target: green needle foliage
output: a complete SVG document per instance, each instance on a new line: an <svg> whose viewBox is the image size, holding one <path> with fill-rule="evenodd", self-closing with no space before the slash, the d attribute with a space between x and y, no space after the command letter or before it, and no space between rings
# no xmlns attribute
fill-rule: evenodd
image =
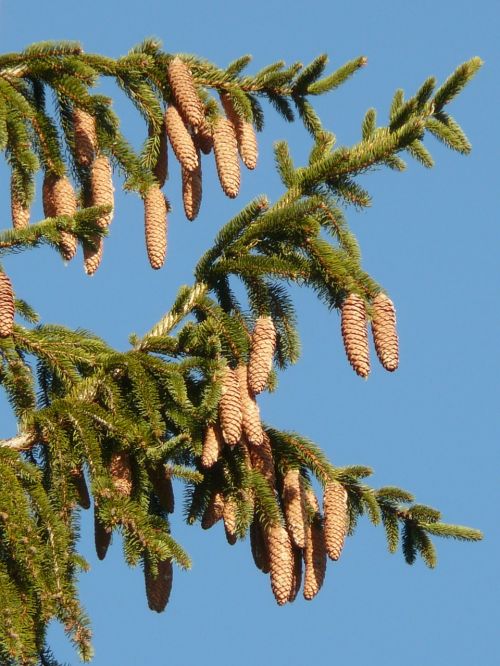
<svg viewBox="0 0 500 666"><path fill-rule="evenodd" d="M367 466L334 467L316 444L299 434L261 425L250 374L261 362L269 390L276 388L276 372L295 362L301 354L290 284L310 288L327 307L342 309L347 297L355 297L376 331L376 304L383 288L363 268L359 246L346 220L345 207L368 207L371 195L357 182L358 175L385 166L402 172L409 157L430 168L434 162L424 142L428 131L456 152L469 153L470 142L446 108L482 65L479 57L462 64L439 88L432 76L407 100L400 89L395 93L387 123L379 126L375 109L366 111L358 144L337 146L334 135L324 128L309 99L337 88L367 62L362 56L325 75L328 58L323 54L307 66L277 62L252 75L244 73L252 58L244 55L224 69L195 56L164 53L157 41L148 38L119 60L84 52L76 42L38 43L19 53L0 55L0 146L10 167L13 205L29 211L37 172L61 180L69 173L76 188L74 207L30 225L23 223L0 233L1 256L46 244L63 253L63 234L72 235L87 250L96 252L107 234L105 220L113 206L96 199L92 168L96 156L107 157L124 178L124 188L147 200L148 192L163 185L159 167L166 144L165 109L193 90L204 120L198 126L182 115L189 141L212 135L224 111L216 97L223 93L235 112L231 120L244 160L245 145L238 132L263 129L265 99L288 122L298 116L313 137L308 164L296 167L286 142L275 144L275 162L285 190L276 203L259 196L219 230L214 241L194 269L194 285L181 287L170 311L141 338L132 336L130 351L119 352L88 331L38 323L38 315L23 299L14 298L7 275L0 273L0 380L18 420L19 435L0 440L0 659L2 664L57 665L45 639L49 621L59 620L84 661L92 659L90 624L78 600L76 576L88 566L77 551L79 510L94 505L97 553L104 558L113 531L121 532L126 563L144 567L151 608L160 611L158 572L168 563L189 569L190 558L175 538L173 477L185 483L184 519L207 528L223 516L229 543L260 530L267 542L267 556L273 559L273 531L284 524L292 534L286 488L291 473L297 473L305 529L324 532L327 542L332 518L325 501L325 522L311 502L311 493L341 489L346 501L338 516L343 532L352 535L361 516L384 526L390 553L400 549L410 565L420 556L430 568L437 564L433 536L472 541L482 539L479 531L442 522L439 511L415 502L411 493L395 487L371 488L364 481L373 472ZM136 153L122 132L110 98L92 92L102 76L113 79L145 120L143 147ZM90 159L82 159L80 120L83 112L92 129ZM231 404L228 377L249 367L248 387L241 381ZM189 84L175 82L171 65L182 62ZM228 413L240 429L236 444L228 434L225 419ZM267 327L267 352L258 349L257 327ZM26 324L12 322L12 305ZM237 281L243 288L243 303L234 294ZM275 594L276 572L270 571Z"/></svg>

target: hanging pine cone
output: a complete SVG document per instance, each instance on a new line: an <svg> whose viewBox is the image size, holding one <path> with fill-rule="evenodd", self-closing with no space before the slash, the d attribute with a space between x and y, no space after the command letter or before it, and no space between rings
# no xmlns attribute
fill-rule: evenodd
<svg viewBox="0 0 500 666"><path fill-rule="evenodd" d="M165 117L167 132L169 139L176 157L182 167L188 171L193 171L198 168L199 164L198 154L191 135L184 123L184 120L175 106L171 105L167 109Z"/></svg>
<svg viewBox="0 0 500 666"><path fill-rule="evenodd" d="M156 467L148 469L148 475L153 487L154 492L156 495L163 510L169 513L173 513L175 506L175 500L171 478L170 474L163 463L159 463Z"/></svg>
<svg viewBox="0 0 500 666"><path fill-rule="evenodd" d="M173 575L173 568L171 559L167 559L159 562L157 566L158 570L156 575L152 574L150 565L146 557L144 561L144 573L146 593L149 608L159 613L164 610L168 602L172 587Z"/></svg>
<svg viewBox="0 0 500 666"><path fill-rule="evenodd" d="M164 120L161 132L160 131L158 156L155 164L153 168L153 172L159 185L162 189L168 176L168 148L167 135L165 122Z"/></svg>
<svg viewBox="0 0 500 666"><path fill-rule="evenodd" d="M293 602L297 596L300 590L302 581L302 550L299 548L293 547L293 555L294 565L292 579L292 586L288 601Z"/></svg>
<svg viewBox="0 0 500 666"><path fill-rule="evenodd" d="M238 380L233 369L227 366L224 376L222 386L222 396L219 403L219 417L224 440L229 446L233 446L237 444L241 437L242 431L242 416L241 401Z"/></svg>
<svg viewBox="0 0 500 666"><path fill-rule="evenodd" d="M398 337L396 327L396 317L395 308L392 300L383 293L379 293L374 299L372 303L372 331L376 352L379 359L384 368L389 371L393 371L397 369L399 362Z"/></svg>
<svg viewBox="0 0 500 666"><path fill-rule="evenodd" d="M260 412L256 401L248 386L248 374L246 365L239 365L235 371L238 381L242 409L243 423L243 429L249 443L254 446L260 446L263 441L263 430L260 416Z"/></svg>
<svg viewBox="0 0 500 666"><path fill-rule="evenodd" d="M223 517L225 501L223 494L219 491L215 491L210 498L208 505L202 517L201 525L203 529L209 529L219 521Z"/></svg>
<svg viewBox="0 0 500 666"><path fill-rule="evenodd" d="M236 504L234 498L228 497L225 501L223 512L223 519L226 537L227 540L230 545L234 545L237 540L237 527Z"/></svg>
<svg viewBox="0 0 500 666"><path fill-rule="evenodd" d="M77 211L77 202L75 193L70 181L66 176L58 176L47 171L44 178L42 192L43 205L45 217L56 217L62 215L73 217ZM78 241L74 235L66 231L62 231L60 237L60 245L64 259L67 261L71 260L76 254Z"/></svg>
<svg viewBox="0 0 500 666"><path fill-rule="evenodd" d="M234 127L228 119L223 117L219 117L216 122L213 129L213 136L214 150L217 170L220 183L225 194L231 198L235 198L239 192L240 182L240 168L238 154L238 147Z"/></svg>
<svg viewBox="0 0 500 666"><path fill-rule="evenodd" d="M251 348L248 369L248 380L249 386L253 393L257 394L261 392L265 389L272 366L274 354L276 347L276 331L271 317L267 316L259 316L256 321L251 340Z"/></svg>
<svg viewBox="0 0 500 666"><path fill-rule="evenodd" d="M11 282L8 276L4 273L0 271L0 338L4 338L10 336L13 330L14 317L15 311L14 294Z"/></svg>
<svg viewBox="0 0 500 666"><path fill-rule="evenodd" d="M124 451L113 452L110 463L109 470L115 489L121 494L125 496L130 496L132 489L132 471L130 461L130 457L128 453Z"/></svg>
<svg viewBox="0 0 500 666"><path fill-rule="evenodd" d="M341 483L334 481L329 481L325 487L323 499L325 544L328 556L334 560L338 560L342 551L348 528L349 522L347 503L347 492Z"/></svg>
<svg viewBox="0 0 500 666"><path fill-rule="evenodd" d="M288 469L284 476L283 483L283 501L287 527L291 538L296 547L300 548L304 548L305 544L305 526L307 519L304 503L303 494L300 479L300 469Z"/></svg>
<svg viewBox="0 0 500 666"><path fill-rule="evenodd" d="M145 233L147 252L150 264L153 269L159 269L163 264L165 259L167 246L167 206L165 198L158 184L149 188L144 198Z"/></svg>
<svg viewBox="0 0 500 666"><path fill-rule="evenodd" d="M204 432L201 463L204 468L209 468L214 465L218 459L223 447L224 443L220 430L220 426L217 422L216 424L208 424Z"/></svg>
<svg viewBox="0 0 500 666"><path fill-rule="evenodd" d="M102 561L105 557L111 541L112 532L105 527L98 516L97 509L97 505L94 508L94 524L95 546L98 559Z"/></svg>
<svg viewBox="0 0 500 666"><path fill-rule="evenodd" d="M73 113L74 136L75 142L75 154L76 160L80 165L88 167L93 161L97 145L96 122L94 117L86 111L74 106Z"/></svg>
<svg viewBox="0 0 500 666"><path fill-rule="evenodd" d="M83 472L80 466L75 468L70 471L71 476L71 480L75 487L77 493L78 501L79 506L85 509L89 509L91 504L90 499L89 493Z"/></svg>
<svg viewBox="0 0 500 666"><path fill-rule="evenodd" d="M342 304L341 325L342 335L347 356L350 363L356 373L362 377L366 378L370 372L369 349L368 345L367 322L365 304L361 297L354 293L350 293Z"/></svg>
<svg viewBox="0 0 500 666"><path fill-rule="evenodd" d="M213 139L211 130L208 124L204 122L201 126L197 128L193 136L194 143L204 154L208 155L211 151L213 147Z"/></svg>
<svg viewBox="0 0 500 666"><path fill-rule="evenodd" d="M90 181L91 189L90 206L110 205L114 206L114 188L112 178L112 168L109 159L104 155L99 155L92 164ZM103 240L100 236L95 239L95 249L88 245L84 244L84 267L87 275L93 275L99 266L101 262L103 251ZM112 212L103 215L96 221L100 227L105 228L110 224L113 216L113 210Z"/></svg>
<svg viewBox="0 0 500 666"><path fill-rule="evenodd" d="M197 217L201 205L202 195L202 182L201 161L198 148L197 148L199 163L198 167L192 171L188 171L183 168L181 169L182 175L182 184L183 204L186 217L189 221L193 221Z"/></svg>
<svg viewBox="0 0 500 666"><path fill-rule="evenodd" d="M287 531L282 524L267 526L264 531L267 549L269 556L270 567L271 585L273 593L278 604L282 605L286 603L291 595L293 583L294 560L291 543Z"/></svg>
<svg viewBox="0 0 500 666"><path fill-rule="evenodd" d="M20 201L14 185L14 180L11 175L11 214L12 224L14 229L21 229L29 226L30 218L30 208Z"/></svg>
<svg viewBox="0 0 500 666"><path fill-rule="evenodd" d="M270 572L270 564L266 544L263 533L263 530L257 518L255 518L250 527L250 536L251 550L255 565L256 565L259 570L266 574Z"/></svg>
<svg viewBox="0 0 500 666"><path fill-rule="evenodd" d="M260 445L256 446L249 443L248 448L250 456L252 468L260 472L268 482L272 490L274 490L276 485L276 481L274 465L274 461L271 444L267 434L264 430L262 443Z"/></svg>
<svg viewBox="0 0 500 666"><path fill-rule="evenodd" d="M167 70L167 77L170 85L177 105L187 122L194 127L198 127L204 122L204 113L203 106L197 92L195 83L190 70L184 61L178 57L174 57L170 63Z"/></svg>
<svg viewBox="0 0 500 666"><path fill-rule="evenodd" d="M257 138L252 123L237 114L230 96L226 93L221 93L220 98L228 120L232 123L235 129L239 152L243 162L247 168L252 170L256 167L258 155Z"/></svg>
<svg viewBox="0 0 500 666"><path fill-rule="evenodd" d="M303 595L306 600L310 600L314 598L321 588L324 580L326 569L326 555L325 542L318 502L313 492L309 489L306 493L307 500L310 506L316 513L311 522L307 524L305 534L305 548L303 552L305 567L305 573Z"/></svg>

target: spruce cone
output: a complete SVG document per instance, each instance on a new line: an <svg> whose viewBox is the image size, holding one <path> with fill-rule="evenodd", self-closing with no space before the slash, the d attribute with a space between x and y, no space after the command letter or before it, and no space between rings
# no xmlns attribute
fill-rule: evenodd
<svg viewBox="0 0 500 666"><path fill-rule="evenodd" d="M264 430L262 444L258 446L251 445L249 444L248 448L250 455L251 463L252 467L261 473L266 479L273 490L275 489L276 481L274 465L274 460L270 441L266 432Z"/></svg>
<svg viewBox="0 0 500 666"><path fill-rule="evenodd" d="M83 166L90 166L93 160L97 146L96 124L95 119L90 113L78 107L74 107L73 112L74 135L75 143L75 156L78 163Z"/></svg>
<svg viewBox="0 0 500 666"><path fill-rule="evenodd" d="M347 504L347 492L341 483L335 481L329 481L325 487L323 500L324 516L324 523L325 543L328 556L334 560L338 560L342 551L349 523Z"/></svg>
<svg viewBox="0 0 500 666"><path fill-rule="evenodd" d="M237 444L241 437L242 431L242 415L240 394L237 377L233 369L227 366L223 381L222 392L222 396L219 403L219 417L224 441L230 446Z"/></svg>
<svg viewBox="0 0 500 666"><path fill-rule="evenodd" d="M302 550L299 548L292 548L293 552L294 566L292 580L292 587L291 592L288 599L289 602L293 602L297 596L301 586L302 580Z"/></svg>
<svg viewBox="0 0 500 666"><path fill-rule="evenodd" d="M219 178L224 193L231 198L235 198L239 192L240 182L240 168L238 154L238 149L234 126L227 118L219 117L213 129L213 137L216 165Z"/></svg>
<svg viewBox="0 0 500 666"><path fill-rule="evenodd" d="M176 157L180 163L182 167L188 171L193 171L198 168L199 164L198 154L190 133L185 125L182 117L175 106L171 105L167 109L165 117L168 137Z"/></svg>
<svg viewBox="0 0 500 666"><path fill-rule="evenodd" d="M202 518L201 525L203 529L209 529L219 521L223 517L225 502L223 494L219 491L215 491L212 496L204 513Z"/></svg>
<svg viewBox="0 0 500 666"><path fill-rule="evenodd" d="M238 115L234 108L231 98L227 93L222 93L220 96L227 118L231 121L235 129L239 152L243 162L247 168L252 170L256 167L258 155L257 138L252 124L245 119Z"/></svg>
<svg viewBox="0 0 500 666"><path fill-rule="evenodd" d="M347 356L350 363L357 374L364 378L368 377L370 370L366 312L364 301L359 295L352 293L347 296L342 306L341 323L342 335Z"/></svg>
<svg viewBox="0 0 500 666"><path fill-rule="evenodd" d="M234 498L228 497L225 502L223 512L223 519L226 537L227 540L230 545L234 545L237 540L237 536L236 532L237 528L236 503Z"/></svg>
<svg viewBox="0 0 500 666"><path fill-rule="evenodd" d="M284 477L283 484L283 500L287 527L293 543L299 548L305 548L305 528L307 520L302 493L302 489L300 479L300 469L288 469Z"/></svg>
<svg viewBox="0 0 500 666"><path fill-rule="evenodd" d="M43 183L43 207L45 217L56 217L62 215L73 217L77 210L77 205L76 196L70 181L65 175L61 177L49 172L46 172ZM70 260L76 255L78 241L74 235L66 231L62 231L60 237L60 244L63 256L66 261Z"/></svg>
<svg viewBox="0 0 500 666"><path fill-rule="evenodd" d="M198 148L197 150L198 154L199 164L197 168L190 172L183 168L182 169L182 189L184 210L187 218L189 221L193 221L197 217L201 205L202 195L202 182L201 161Z"/></svg>
<svg viewBox="0 0 500 666"><path fill-rule="evenodd" d="M213 139L210 127L204 122L200 127L198 127L194 135L194 140L195 144L204 154L208 155L211 151L213 147Z"/></svg>
<svg viewBox="0 0 500 666"><path fill-rule="evenodd" d="M282 605L286 603L291 595L293 584L294 560L291 543L287 531L282 524L265 527L264 531L267 548L269 554L271 583L273 593L278 604Z"/></svg>
<svg viewBox="0 0 500 666"><path fill-rule="evenodd" d="M105 557L111 541L112 532L105 527L98 516L96 505L94 511L94 522L95 542L95 546L98 559L103 560Z"/></svg>
<svg viewBox="0 0 500 666"><path fill-rule="evenodd" d="M130 457L128 453L124 451L114 452L111 458L109 470L115 489L121 494L125 496L130 496L132 489L132 471L130 463Z"/></svg>
<svg viewBox="0 0 500 666"><path fill-rule="evenodd" d="M165 258L167 246L167 206L165 198L158 185L153 185L147 192L144 199L145 232L147 252L150 264L153 269L159 269L163 265Z"/></svg>
<svg viewBox="0 0 500 666"><path fill-rule="evenodd" d="M379 293L373 300L372 332L377 355L384 368L389 371L393 371L397 369L399 362L398 339L396 328L396 317L395 308L392 300L383 293Z"/></svg>
<svg viewBox="0 0 500 666"><path fill-rule="evenodd" d="M306 600L310 600L314 598L321 588L324 580L326 569L326 554L324 534L317 500L313 492L310 490L306 492L307 501L316 513L311 523L306 525L305 536L305 547L303 554L305 565L305 573L303 595Z"/></svg>
<svg viewBox="0 0 500 666"><path fill-rule="evenodd" d="M270 563L262 528L257 518L255 518L250 527L250 539L252 555L257 568L266 574L270 572Z"/></svg>
<svg viewBox="0 0 500 666"><path fill-rule="evenodd" d="M94 206L105 205L114 205L114 188L112 178L112 168L109 160L105 155L100 155L92 162L90 183L91 187L91 198L90 205ZM93 275L99 266L101 262L103 250L103 238L95 238L97 247L94 249L87 245L84 245L84 267L87 275ZM105 229L110 224L113 216L113 211L104 215L97 220L98 225Z"/></svg>
<svg viewBox="0 0 500 666"><path fill-rule="evenodd" d="M250 356L248 370L248 380L249 386L253 393L257 394L261 392L265 389L272 366L274 353L276 348L276 331L271 317L267 316L260 316L256 321L252 335Z"/></svg>
<svg viewBox="0 0 500 666"><path fill-rule="evenodd" d="M153 171L161 189L163 187L168 176L168 148L166 126L164 122L160 136L160 141L158 157L155 165Z"/></svg>
<svg viewBox="0 0 500 666"><path fill-rule="evenodd" d="M260 412L256 401L248 386L248 374L246 365L239 365L235 371L238 380L243 419L243 429L250 445L259 446L263 443L263 431L260 416Z"/></svg>
<svg viewBox="0 0 500 666"><path fill-rule="evenodd" d="M14 295L11 282L8 276L4 273L0 271L0 338L4 338L12 335L15 310Z"/></svg>
<svg viewBox="0 0 500 666"><path fill-rule="evenodd" d="M144 571L146 594L149 608L159 613L164 610L168 602L172 587L173 575L173 568L171 559L169 559L158 562L158 573L154 577L147 559L144 559Z"/></svg>
<svg viewBox="0 0 500 666"><path fill-rule="evenodd" d="M29 206L26 206L19 200L14 187L14 180L11 176L11 215L13 227L15 229L21 229L29 226L30 216L30 210Z"/></svg>
<svg viewBox="0 0 500 666"><path fill-rule="evenodd" d="M204 434L201 461L201 465L205 468L210 468L216 462L223 447L224 443L220 429L219 424L208 424L205 430Z"/></svg>
<svg viewBox="0 0 500 666"><path fill-rule="evenodd" d="M175 57L169 64L167 72L167 77L170 85L177 105L183 115L188 123L195 127L199 127L204 122L204 111L203 106L197 92L195 83L190 70L186 64L179 57Z"/></svg>
<svg viewBox="0 0 500 666"><path fill-rule="evenodd" d="M175 506L175 500L171 478L169 472L161 462L153 469L148 469L148 475L153 487L154 492L158 499L161 507L168 513L173 513Z"/></svg>
<svg viewBox="0 0 500 666"><path fill-rule="evenodd" d="M71 470L71 480L75 487L77 493L79 506L85 509L89 509L91 504L90 499L89 493L83 472L79 466Z"/></svg>

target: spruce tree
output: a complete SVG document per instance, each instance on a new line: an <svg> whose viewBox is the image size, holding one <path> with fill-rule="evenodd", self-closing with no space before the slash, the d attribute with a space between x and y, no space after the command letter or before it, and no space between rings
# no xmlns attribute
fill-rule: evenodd
<svg viewBox="0 0 500 666"><path fill-rule="evenodd" d="M298 116L312 137L308 164L296 166L286 142L275 143L276 164L284 194L274 203L261 196L248 203L217 232L214 242L195 266L192 286L181 286L169 311L141 337L132 336L130 350L121 353L88 331L38 323L38 316L2 269L0 273L0 380L18 421L18 433L0 441L0 660L3 665L57 664L46 642L46 625L56 618L63 626L84 661L92 660L90 623L78 600L76 579L87 563L78 553L78 514L81 509L93 511L97 557L105 558L114 531L121 532L126 563L143 567L147 605L161 613L175 589L175 567L190 568L190 558L175 538L175 516L183 511L188 523L207 529L222 520L229 544L246 538L258 568L268 575L278 605L293 601L301 588L306 599L316 596L325 577L327 558L339 559L346 536L352 536L361 515L384 527L390 553L400 549L410 565L420 556L430 568L437 564L433 536L473 541L482 538L478 530L442 522L440 511L415 501L411 493L394 486L375 489L365 482L373 470L365 466L334 467L316 444L300 433L279 430L261 421L257 394L275 389L277 374L299 358L299 343L290 284L310 288L327 308L339 310L347 359L357 374L366 378L370 372L369 327L382 367L394 372L399 362L395 307L383 288L362 267L360 250L343 209L368 206L371 197L356 177L381 166L402 172L405 155L430 168L434 162L423 140L429 132L451 149L466 155L471 148L466 136L447 108L480 67L479 57L462 64L440 85L430 76L410 98L396 90L386 124L379 124L374 108L366 112L357 144L337 147L335 136L323 126L310 100L337 88L367 63L362 56L325 75L327 56L321 55L308 65L274 63L254 74L245 73L251 57L243 56L223 69L198 57L165 53L158 42L149 38L118 60L85 52L77 42L37 43L22 52L0 56L0 143L11 172L12 228L0 232L0 253L4 256L46 244L68 262L82 246L85 272L92 274L99 268L114 212L113 194L117 170L124 177L124 189L143 199L146 248L151 267L161 269L167 252L167 217L182 217L171 210L163 189L182 187L185 216L192 221L202 210L202 160L214 159L224 195L238 196L242 166L258 168L257 132L263 128L265 100L289 122ZM103 76L114 80L145 120L144 144L135 152L122 133L111 99L92 90ZM30 212L40 171L45 219L30 223ZM172 158L181 164L182 181L165 183ZM173 492L172 478L185 483L184 508Z"/></svg>

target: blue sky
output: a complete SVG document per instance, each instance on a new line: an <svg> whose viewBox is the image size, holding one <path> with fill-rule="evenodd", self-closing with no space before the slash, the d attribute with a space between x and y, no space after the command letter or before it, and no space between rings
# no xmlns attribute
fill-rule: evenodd
<svg viewBox="0 0 500 666"><path fill-rule="evenodd" d="M277 393L262 398L260 407L267 422L302 432L323 446L334 464L367 464L375 469L373 485L398 485L415 493L418 501L441 508L444 520L481 528L486 538L480 545L438 541L438 569L404 565L402 555L388 555L382 530L362 521L338 564L329 565L325 586L313 603L300 599L285 608L276 607L266 578L253 567L248 541L229 548L220 525L207 532L183 524L179 509L172 530L194 559L192 572L175 571L173 593L165 614L147 611L141 570L124 567L118 538L102 564L93 553L91 515L83 515L81 550L93 568L81 581L81 596L94 622L95 666L197 665L246 666L260 661L281 666L336 663L419 666L426 665L484 666L498 663L499 464L498 439L499 313L498 127L499 89L498 2L405 1L313 2L192 2L187 3L54 0L46 3L0 0L0 35L3 51L18 51L36 40L79 39L87 50L118 57L146 36L159 36L169 52L193 52L224 66L244 52L255 55L250 72L278 59L308 61L323 51L329 54L331 68L363 53L369 64L341 89L315 101L322 120L343 145L357 141L365 109L375 105L383 122L394 90L400 86L411 94L430 73L442 81L459 63L478 54L486 65L449 110L465 128L474 148L471 156L463 157L427 140L437 166L429 172L411 162L406 174L382 171L363 177L375 200L371 209L347 214L363 250L364 267L387 289L397 306L401 349L401 368L392 376L376 364L367 383L351 372L342 348L338 314L325 312L310 293L296 291L303 351L299 364L282 375ZM125 349L130 332L143 333L166 311L179 284L192 282L192 267L222 223L259 192L274 200L282 190L273 169L272 142L285 137L298 164L305 159L311 142L300 125L287 125L268 108L266 129L259 138L260 162L255 173L245 172L241 194L235 202L225 199L208 162L204 174L204 202L199 219L190 225L183 219L178 169L174 165L166 193L172 201L167 265L159 272L150 271L143 245L142 202L120 193L102 267L92 280L84 276L80 257L65 268L55 254L42 250L14 257L5 263L18 294L33 304L46 321L92 329L118 348ZM144 130L129 104L116 93L116 106L127 135L137 144ZM73 665L79 662L59 629L50 633L57 656ZM8 180L2 166L0 209L8 225ZM3 404L4 437L13 434L15 425Z"/></svg>

